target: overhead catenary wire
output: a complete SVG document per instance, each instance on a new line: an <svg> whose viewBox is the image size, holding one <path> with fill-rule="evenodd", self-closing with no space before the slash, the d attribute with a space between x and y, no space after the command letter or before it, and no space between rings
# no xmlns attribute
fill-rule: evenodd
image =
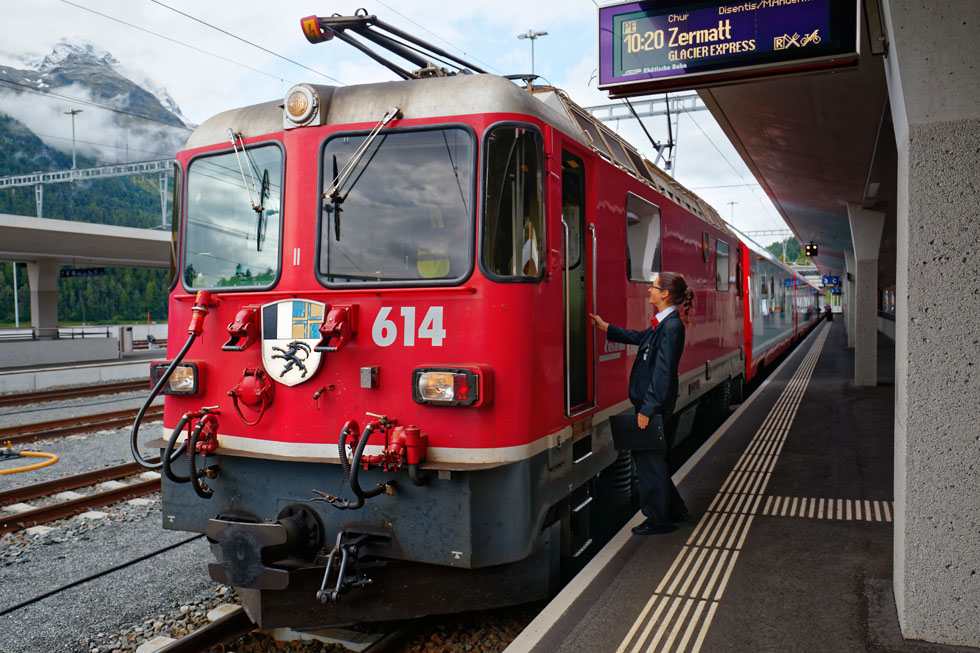
<svg viewBox="0 0 980 653"><path fill-rule="evenodd" d="M76 139L77 143L110 148L118 150L122 150L142 153L162 157L173 157L173 152L160 152L141 149L127 146ZM35 135L41 138L47 138L68 141L73 140L69 137L57 136L49 134L34 132Z"/></svg>
<svg viewBox="0 0 980 653"><path fill-rule="evenodd" d="M499 74L504 75L501 71L490 64L476 57L471 55L461 48L415 21L411 18L400 12L384 2L378 0L378 3L389 10L443 42L459 51L464 55L473 59L485 65Z"/></svg>
<svg viewBox="0 0 980 653"><path fill-rule="evenodd" d="M8 80L0 80L0 85L5 85L11 87L16 87L25 92L33 93L39 95L46 96L105 110L139 119L162 124L177 129L181 129L189 132L193 131L193 127L181 124L175 124L162 119L144 115L116 108L96 102L66 95L50 91L45 91L30 85Z"/></svg>
<svg viewBox="0 0 980 653"><path fill-rule="evenodd" d="M720 185L689 187L689 190L701 190L716 189L727 188L750 187L758 187L761 185L757 183L742 183L738 184L734 184Z"/></svg>
<svg viewBox="0 0 980 653"><path fill-rule="evenodd" d="M743 181L746 180L744 176L725 155L701 126L690 112L684 111L691 119L707 140L722 158ZM774 219L766 205L757 195L754 185L746 184L750 189L754 197L759 204L768 219L773 222L779 228L784 228L786 221L782 221L784 226L780 226ZM771 202L769 207L772 207Z"/></svg>
<svg viewBox="0 0 980 653"><path fill-rule="evenodd" d="M284 56L246 39L203 20L179 10L164 3L159 0L151 0L149 1L171 11L210 28L265 52L285 61L293 64L313 73L342 85L346 86L347 84L336 78L314 69L299 62Z"/></svg>
<svg viewBox="0 0 980 653"><path fill-rule="evenodd" d="M128 22L115 17L75 3L68 0L60 0L61 2L132 28L161 38L232 64L272 78L281 82L285 81L282 76L267 72L247 65L240 62L206 50L162 34Z"/></svg>

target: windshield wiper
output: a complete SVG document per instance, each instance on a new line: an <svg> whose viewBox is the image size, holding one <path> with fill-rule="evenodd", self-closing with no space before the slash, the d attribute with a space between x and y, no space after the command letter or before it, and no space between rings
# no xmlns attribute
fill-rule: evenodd
<svg viewBox="0 0 980 653"><path fill-rule="evenodd" d="M332 213L334 217L334 221L335 237L338 242L340 239L340 214L343 210L341 206L343 199L333 199L331 204L329 204L324 208L328 213ZM336 153L332 157L332 165L333 173L335 180L338 176L338 163Z"/></svg>
<svg viewBox="0 0 980 653"><path fill-rule="evenodd" d="M260 209L257 213L256 226L256 251L262 251L262 247L265 239L265 233L268 219L264 210L264 203L271 195L269 169L263 169L260 193Z"/></svg>
<svg viewBox="0 0 980 653"><path fill-rule="evenodd" d="M386 112L381 120L374 128L353 155L339 175L334 168L335 177L329 189L323 193L322 198L329 199L335 203L344 199L340 197L340 189L363 157L378 134L389 122L399 117L401 113L399 107L393 107Z"/></svg>
<svg viewBox="0 0 980 653"><path fill-rule="evenodd" d="M338 172L337 156L333 154L332 169L334 179L329 189L322 194L321 199L330 199L331 205L324 208L328 213L332 213L334 217L335 240L340 241L340 214L343 210L341 206L380 149L380 143L351 184L346 193L341 194L342 188L365 155L382 129L393 120L401 116L400 109L396 106L388 110L377 125L371 131L344 166L343 170Z"/></svg>
<svg viewBox="0 0 980 653"><path fill-rule="evenodd" d="M239 153L238 145L240 142L242 152L245 152L245 145L241 133L236 133L230 127L227 132L241 172L243 183L248 194L249 203L254 211L261 214L264 210L263 202L267 195L263 196L263 191L266 187L258 188L252 168L254 167L249 165L249 177L251 185L246 179L243 165ZM258 202L253 200L253 190L258 194Z"/></svg>

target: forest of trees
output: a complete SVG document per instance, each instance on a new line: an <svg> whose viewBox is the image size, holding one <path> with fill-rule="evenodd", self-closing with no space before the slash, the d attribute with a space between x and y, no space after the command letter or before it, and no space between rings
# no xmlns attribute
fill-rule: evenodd
<svg viewBox="0 0 980 653"><path fill-rule="evenodd" d="M145 322L148 312L152 321L166 321L169 271L132 268L107 268L105 276L59 279L58 320L63 323ZM161 211L158 175L152 174L70 183L48 184L44 186L43 217L131 227L152 228L161 225ZM67 169L71 167L71 155L49 148L19 122L0 114L0 175L25 174L29 172ZM34 187L0 190L0 213L29 216L37 215ZM0 326L12 326L15 321L12 263L0 263ZM18 309L21 325L30 325L30 296L26 264L20 264L18 270ZM96 161L79 156L76 164L79 168L97 165Z"/></svg>
<svg viewBox="0 0 980 653"><path fill-rule="evenodd" d="M58 318L60 323L112 324L146 321L148 312L151 321L162 322L167 321L167 300L169 281L169 271L131 268L107 268L105 277L59 278ZM13 272L11 263L1 263L0 268L0 326L14 326L15 312L13 297ZM18 264L18 309L21 326L30 325L30 295L26 265Z"/></svg>
<svg viewBox="0 0 980 653"><path fill-rule="evenodd" d="M788 264L809 264L810 260L805 254L802 247L799 242L795 237L790 237L784 241L780 241L773 243L766 247L767 250L781 260L783 260L783 247L785 243L785 253L786 257L784 262Z"/></svg>

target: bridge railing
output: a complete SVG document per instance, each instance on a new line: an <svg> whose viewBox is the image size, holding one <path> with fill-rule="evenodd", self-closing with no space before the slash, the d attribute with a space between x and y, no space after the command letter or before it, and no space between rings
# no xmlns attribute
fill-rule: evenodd
<svg viewBox="0 0 980 653"><path fill-rule="evenodd" d="M114 337L113 327L107 326L79 326L75 327L41 328L32 327L22 328L0 328L0 340L8 341L13 340L25 340L80 339L105 338Z"/></svg>

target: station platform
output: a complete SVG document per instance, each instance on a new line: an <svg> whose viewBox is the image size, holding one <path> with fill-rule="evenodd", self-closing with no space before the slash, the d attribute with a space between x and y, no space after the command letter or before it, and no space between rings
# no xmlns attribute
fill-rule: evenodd
<svg viewBox="0 0 980 653"><path fill-rule="evenodd" d="M152 361L166 359L166 348L156 348L124 353L121 358L80 362L54 363L26 366L6 367L0 360L0 394L31 392L77 385L86 385L145 379L149 381L149 368Z"/></svg>
<svg viewBox="0 0 980 653"><path fill-rule="evenodd" d="M969 648L942 646L904 640L899 627L892 588L893 485L894 345L879 335L879 386L853 387L854 349L848 350L843 320L821 323L673 477L693 517L669 535L635 536L629 530L643 520L638 513L509 646L508 653L686 651L730 652L977 651Z"/></svg>

